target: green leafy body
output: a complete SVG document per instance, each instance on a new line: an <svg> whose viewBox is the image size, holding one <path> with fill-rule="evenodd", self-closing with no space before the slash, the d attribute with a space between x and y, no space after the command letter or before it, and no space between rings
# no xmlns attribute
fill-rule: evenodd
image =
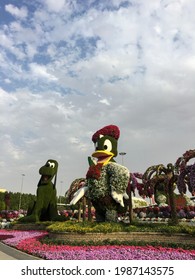
<svg viewBox="0 0 195 280"><path fill-rule="evenodd" d="M38 184L36 201L31 205L29 207L27 214L28 215L20 220L22 222L32 222L47 221L51 221L60 220L60 216L58 215L57 208L56 184L58 165L57 161L51 159L46 162L46 164L39 169L39 174L40 172L41 177ZM53 184L52 180L55 176L54 182Z"/></svg>

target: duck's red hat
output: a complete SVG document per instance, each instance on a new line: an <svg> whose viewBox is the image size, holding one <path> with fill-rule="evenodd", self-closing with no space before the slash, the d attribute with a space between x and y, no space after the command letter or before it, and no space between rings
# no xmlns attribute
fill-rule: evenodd
<svg viewBox="0 0 195 280"><path fill-rule="evenodd" d="M97 131L96 131L92 137L92 140L95 144L99 138L100 135L106 136L110 136L116 139L117 141L120 135L120 131L119 128L115 125L108 125Z"/></svg>

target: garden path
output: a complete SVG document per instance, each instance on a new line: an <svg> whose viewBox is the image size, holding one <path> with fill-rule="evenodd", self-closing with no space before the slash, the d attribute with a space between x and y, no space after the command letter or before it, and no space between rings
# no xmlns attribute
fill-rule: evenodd
<svg viewBox="0 0 195 280"><path fill-rule="evenodd" d="M6 245L0 242L0 260L40 260L40 258L29 255L16 249Z"/></svg>

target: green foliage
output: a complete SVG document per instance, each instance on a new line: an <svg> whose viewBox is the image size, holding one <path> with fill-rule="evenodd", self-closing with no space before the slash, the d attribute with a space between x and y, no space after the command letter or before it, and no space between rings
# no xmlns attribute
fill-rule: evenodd
<svg viewBox="0 0 195 280"><path fill-rule="evenodd" d="M5 202L1 200L0 201L0 211L5 210Z"/></svg>
<svg viewBox="0 0 195 280"><path fill-rule="evenodd" d="M46 229L49 231L56 232L71 232L84 233L89 232L87 233L94 232L104 232L104 233L108 232L112 232L121 231L122 229L120 225L121 224L113 223L96 223L84 222L80 223L69 221L68 221L64 223L54 223Z"/></svg>
<svg viewBox="0 0 195 280"><path fill-rule="evenodd" d="M10 203L9 210L18 210L19 205L20 193L18 192L14 193L12 192L8 192L8 193L10 196ZM30 194L26 194L22 193L21 198L21 209L26 210L28 209L28 205L34 201L36 197L35 195ZM0 210L5 210L4 197L5 199L5 193L0 193Z"/></svg>
<svg viewBox="0 0 195 280"><path fill-rule="evenodd" d="M170 226L166 224L157 224L151 223L149 224L139 223L132 225L120 223L108 222L100 223L92 222L84 222L80 223L72 221L67 221L63 223L59 222L56 222L47 227L47 230L51 232L65 232L88 233L95 233L100 232L98 233L121 232L156 232L160 232L168 234L181 233L186 233L195 236L195 227L187 225L184 225Z"/></svg>
<svg viewBox="0 0 195 280"><path fill-rule="evenodd" d="M105 232L103 233L112 232L118 232L123 230L123 228L122 224L118 223L114 223L108 222L100 223L92 222L94 223L88 222L84 222L80 223L71 221L69 221L62 223L57 223L59 222L54 223L47 228L48 231L57 232L73 232L82 233Z"/></svg>
<svg viewBox="0 0 195 280"><path fill-rule="evenodd" d="M97 240L99 241L88 240L90 241L75 241L73 242L68 240L63 240L53 239L46 237L45 237L40 240L42 244L59 245L81 246L94 246L113 245L117 245L136 246L148 246L148 245L156 247L158 246L163 247L178 248L182 248L188 250L195 249L195 245L192 244L176 243L169 242L169 243L153 241L149 242L143 241L134 241L136 240L130 241L122 241L115 239L116 240L104 239L103 241Z"/></svg>
<svg viewBox="0 0 195 280"><path fill-rule="evenodd" d="M24 193L22 193L21 198L21 209L26 210L28 210L29 205L32 205L36 199L36 195ZM20 193L18 192L9 192L10 198L10 205L9 210L18 210L19 205ZM0 191L0 211L3 210L5 210L5 205L4 201L5 193L1 193ZM57 197L57 199L58 204L60 201L63 205L64 204L68 203L66 198L63 196L61 196ZM77 206L73 207L76 209L79 207ZM62 205L62 209L64 210L64 208Z"/></svg>
<svg viewBox="0 0 195 280"><path fill-rule="evenodd" d="M58 217L57 205L56 188L56 182L58 166L58 162L54 160L50 159L49 159L44 166L42 166L39 170L41 177L38 183L37 188L36 195L36 199L33 204L32 202L29 206L28 211L26 216L20 219L20 221L25 223L27 222L31 223L34 222L43 221L62 220L61 217ZM55 178L53 183L51 179Z"/></svg>

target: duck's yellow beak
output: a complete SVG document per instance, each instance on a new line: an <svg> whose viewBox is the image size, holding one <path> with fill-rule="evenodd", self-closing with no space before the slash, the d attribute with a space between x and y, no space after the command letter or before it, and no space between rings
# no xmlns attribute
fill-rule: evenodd
<svg viewBox="0 0 195 280"><path fill-rule="evenodd" d="M94 157L98 159L97 163L101 163L101 164L105 165L113 158L114 154L112 152L108 152L103 150L97 150L99 151L95 151L92 155L92 157Z"/></svg>

